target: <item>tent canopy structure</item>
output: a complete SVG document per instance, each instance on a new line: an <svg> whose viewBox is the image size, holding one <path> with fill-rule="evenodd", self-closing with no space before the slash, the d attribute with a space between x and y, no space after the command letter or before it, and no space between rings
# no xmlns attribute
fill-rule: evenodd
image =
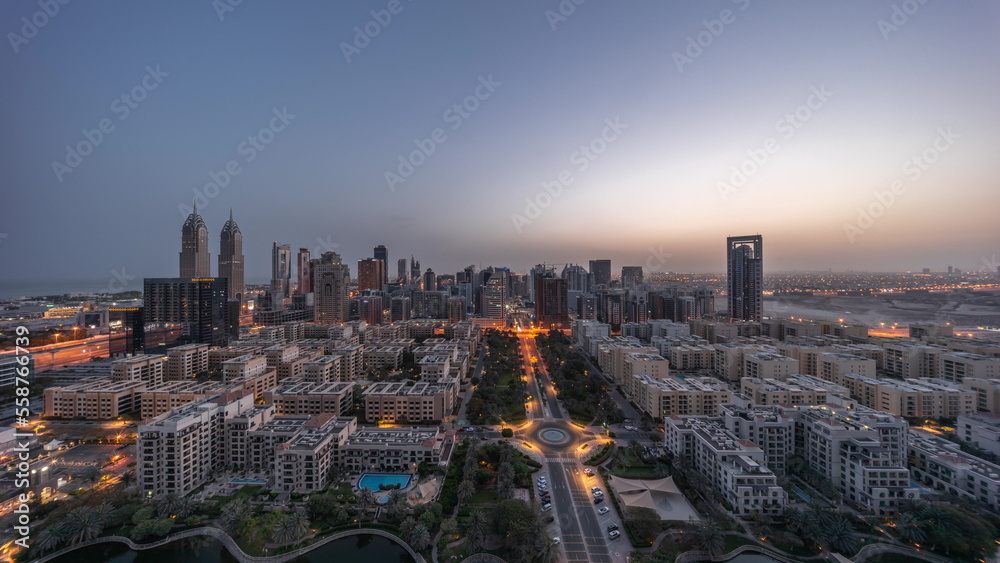
<svg viewBox="0 0 1000 563"><path fill-rule="evenodd" d="M671 521L700 521L698 514L681 492L671 477L653 480L628 479L610 476L609 483L618 495L624 505L628 507L642 507L654 510L660 515L661 519Z"/></svg>

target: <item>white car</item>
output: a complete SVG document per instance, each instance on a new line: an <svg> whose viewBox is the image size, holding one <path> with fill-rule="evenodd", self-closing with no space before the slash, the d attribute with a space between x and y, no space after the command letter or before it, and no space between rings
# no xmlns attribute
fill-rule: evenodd
<svg viewBox="0 0 1000 563"><path fill-rule="evenodd" d="M609 512L609 508L605 506L606 507L602 507L598 510L598 514L601 515L607 514Z"/></svg>
<svg viewBox="0 0 1000 563"><path fill-rule="evenodd" d="M614 530L609 533L609 539L613 540L618 538L620 536L620 532L618 530Z"/></svg>
<svg viewBox="0 0 1000 563"><path fill-rule="evenodd" d="M557 545L561 543L561 539L558 537L553 537L552 540L553 543Z"/></svg>
<svg viewBox="0 0 1000 563"><path fill-rule="evenodd" d="M546 503L542 506L542 510L545 511L551 510L552 506L551 503Z"/></svg>

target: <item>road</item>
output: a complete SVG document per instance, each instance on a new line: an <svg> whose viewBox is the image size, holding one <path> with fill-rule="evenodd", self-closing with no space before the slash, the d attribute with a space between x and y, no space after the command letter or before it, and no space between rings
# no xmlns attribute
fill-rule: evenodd
<svg viewBox="0 0 1000 563"><path fill-rule="evenodd" d="M39 371L89 361L95 357L105 357L109 355L108 350L109 339L108 335L99 335L83 339L40 346L32 347L28 349L35 362L35 370ZM2 352L2 354L13 354L16 350L12 349Z"/></svg>
<svg viewBox="0 0 1000 563"><path fill-rule="evenodd" d="M560 538L561 560L569 562L624 563L631 547L627 539L609 540L606 527L611 523L622 524L611 500L595 505L589 488L599 484L599 479L586 477L583 472L584 467L580 458L583 444L603 438L592 429L580 427L570 421L551 388L551 382L534 340L539 331L527 328L525 324L518 322L518 335L528 393L533 397L526 406L530 420L515 432L515 438L530 448L539 451L544 459L543 468L538 474L547 476L552 497L553 513L556 517L552 535ZM597 510L605 505L610 509L608 514L598 515ZM605 491L606 496L612 493Z"/></svg>

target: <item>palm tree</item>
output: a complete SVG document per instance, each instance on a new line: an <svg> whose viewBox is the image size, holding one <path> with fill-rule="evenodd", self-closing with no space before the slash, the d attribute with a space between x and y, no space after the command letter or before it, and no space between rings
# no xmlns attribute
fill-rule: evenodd
<svg viewBox="0 0 1000 563"><path fill-rule="evenodd" d="M505 442L500 450L499 460L501 464L508 463L512 463L514 455L513 448L510 444Z"/></svg>
<svg viewBox="0 0 1000 563"><path fill-rule="evenodd" d="M514 468L511 462L507 461L499 463L498 471L497 475L499 480L506 480L513 481L515 474Z"/></svg>
<svg viewBox="0 0 1000 563"><path fill-rule="evenodd" d="M849 555L856 552L860 543L858 536L850 522L845 518L837 518L828 529L829 547L838 552Z"/></svg>
<svg viewBox="0 0 1000 563"><path fill-rule="evenodd" d="M417 551L422 551L431 545L431 538L429 530L424 524L418 523L412 530L409 539L410 545Z"/></svg>
<svg viewBox="0 0 1000 563"><path fill-rule="evenodd" d="M86 480L92 485L96 483L101 479L102 473L100 469L95 466L91 466L86 469L81 476L82 478Z"/></svg>
<svg viewBox="0 0 1000 563"><path fill-rule="evenodd" d="M184 502L183 497L173 492L171 492L160 498L157 503L157 512L160 517L167 517L177 514L178 510Z"/></svg>
<svg viewBox="0 0 1000 563"><path fill-rule="evenodd" d="M219 519L222 529L233 536L242 527L240 525L248 515L249 511L249 504L243 499L236 499L225 504L222 509Z"/></svg>
<svg viewBox="0 0 1000 563"><path fill-rule="evenodd" d="M304 536L309 531L310 522L304 513L300 512L297 512L284 515L278 522L272 538L275 543L281 544L285 544L293 542Z"/></svg>
<svg viewBox="0 0 1000 563"><path fill-rule="evenodd" d="M413 530L416 526L417 522L412 516L408 516L401 522L400 527L400 531L402 532L403 536L409 538Z"/></svg>
<svg viewBox="0 0 1000 563"><path fill-rule="evenodd" d="M67 531L63 524L55 524L44 529L34 538L34 547L38 549L40 553L45 553L59 545L66 537Z"/></svg>
<svg viewBox="0 0 1000 563"><path fill-rule="evenodd" d="M457 493L459 503L463 504L475 493L476 489L474 482L469 477L460 482Z"/></svg>
<svg viewBox="0 0 1000 563"><path fill-rule="evenodd" d="M469 538L474 551L478 551L482 546L489 528L489 519L485 512L479 509L472 511L466 525L466 532Z"/></svg>
<svg viewBox="0 0 1000 563"><path fill-rule="evenodd" d="M120 482L124 489L128 489L131 485L135 483L136 477L134 470L130 470L123 473L120 477Z"/></svg>
<svg viewBox="0 0 1000 563"><path fill-rule="evenodd" d="M366 512L368 508L374 504L375 498L371 490L367 488L360 489L356 495L356 503L359 509L362 513Z"/></svg>
<svg viewBox="0 0 1000 563"><path fill-rule="evenodd" d="M292 514L287 514L280 520L275 528L272 538L274 543L282 545L290 543L299 537L295 533L295 525Z"/></svg>
<svg viewBox="0 0 1000 563"><path fill-rule="evenodd" d="M721 554L725 544L725 539L721 529L714 521L706 521L697 531L698 544L701 549L713 555Z"/></svg>
<svg viewBox="0 0 1000 563"><path fill-rule="evenodd" d="M499 480L497 487L497 494L500 499L505 500L512 498L514 495L515 489L512 482L508 480Z"/></svg>
<svg viewBox="0 0 1000 563"><path fill-rule="evenodd" d="M915 512L904 512L895 520L895 532L902 540L912 543L922 543L927 539L927 535L921 526L922 523L920 518Z"/></svg>
<svg viewBox="0 0 1000 563"><path fill-rule="evenodd" d="M99 536L104 527L104 518L95 510L91 507L83 506L74 510L68 514L65 521L68 534L72 543L76 543L86 541Z"/></svg>
<svg viewBox="0 0 1000 563"><path fill-rule="evenodd" d="M387 509L391 516L395 516L401 513L406 507L407 498L404 492L397 489L389 493L387 505Z"/></svg>

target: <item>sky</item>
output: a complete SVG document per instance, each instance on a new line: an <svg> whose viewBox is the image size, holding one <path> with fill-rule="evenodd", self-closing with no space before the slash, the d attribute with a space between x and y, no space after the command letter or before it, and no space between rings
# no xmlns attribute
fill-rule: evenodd
<svg viewBox="0 0 1000 563"><path fill-rule="evenodd" d="M526 270L536 263L583 263L599 257L653 271L725 271L725 236L762 234L765 270L856 270L983 269L1000 254L1000 187L996 181L1000 148L1000 34L1000 5L988 1L944 2L939 0L814 2L735 0L695 2L418 2L407 0L356 2L251 2L192 0L167 3L71 2L45 12L45 1L0 2L0 119L0 276L9 280L177 276L181 225L194 200L208 226L213 273L217 273L218 236L231 208L243 233L247 280L267 280L272 242L341 254L352 268L378 244L389 246L390 271L411 254L438 273L452 273L470 264Z"/></svg>

